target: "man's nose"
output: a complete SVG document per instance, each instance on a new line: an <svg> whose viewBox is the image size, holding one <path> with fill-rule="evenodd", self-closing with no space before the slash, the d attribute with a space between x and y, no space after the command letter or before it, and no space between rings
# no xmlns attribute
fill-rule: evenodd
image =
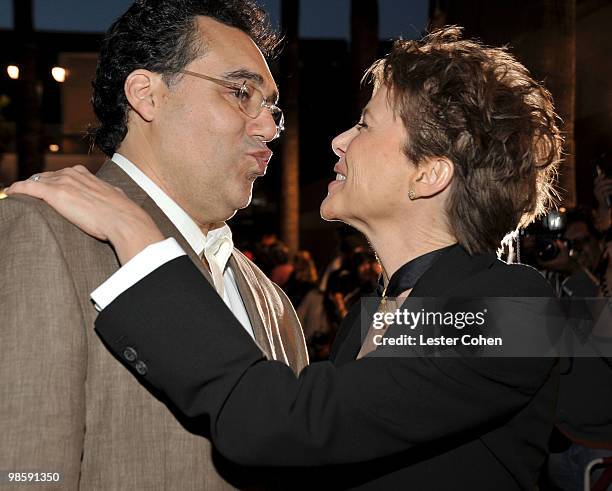
<svg viewBox="0 0 612 491"><path fill-rule="evenodd" d="M259 137L262 141L267 142L274 140L277 136L278 130L277 125L271 112L268 108L264 107L259 115L255 118L252 121L249 132L251 136Z"/></svg>

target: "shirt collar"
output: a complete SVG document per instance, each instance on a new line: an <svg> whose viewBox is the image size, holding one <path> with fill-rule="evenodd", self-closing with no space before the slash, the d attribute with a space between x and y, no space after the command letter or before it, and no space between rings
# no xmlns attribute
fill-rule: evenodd
<svg viewBox="0 0 612 491"><path fill-rule="evenodd" d="M222 270L227 266L227 262L233 251L233 242L231 230L227 224L224 224L223 226L209 231L206 235L203 249L206 253L206 256L209 261L211 260L210 253L214 257L216 261L220 266Z"/></svg>
<svg viewBox="0 0 612 491"><path fill-rule="evenodd" d="M155 203L179 231L196 254L201 257L205 249L212 248L212 254L221 253L224 268L233 248L233 243L231 230L227 224L210 231L205 235L195 221L173 200L167 194L133 163L119 153L115 153L111 160L123 170ZM220 246L229 244L229 248Z"/></svg>

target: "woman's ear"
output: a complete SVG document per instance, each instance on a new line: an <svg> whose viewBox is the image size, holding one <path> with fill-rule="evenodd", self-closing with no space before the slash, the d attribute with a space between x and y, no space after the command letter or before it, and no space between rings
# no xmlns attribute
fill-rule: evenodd
<svg viewBox="0 0 612 491"><path fill-rule="evenodd" d="M412 188L416 197L431 197L445 190L451 183L454 173L454 165L452 161L445 157L434 157L426 160L419 164L417 175Z"/></svg>
<svg viewBox="0 0 612 491"><path fill-rule="evenodd" d="M161 99L161 91L166 90L166 86L160 75L143 69L138 69L130 73L126 79L124 86L125 95L132 110L140 116L144 121L149 122L153 121Z"/></svg>

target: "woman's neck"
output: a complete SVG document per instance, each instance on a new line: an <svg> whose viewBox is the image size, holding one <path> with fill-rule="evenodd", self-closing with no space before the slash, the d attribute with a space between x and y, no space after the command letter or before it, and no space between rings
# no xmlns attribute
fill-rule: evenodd
<svg viewBox="0 0 612 491"><path fill-rule="evenodd" d="M371 230L366 235L377 254L382 264L386 284L393 274L402 266L408 262L420 256L453 244L457 242L456 238L448 232L428 228L424 225L412 224L410 226L398 227L382 227L376 230Z"/></svg>

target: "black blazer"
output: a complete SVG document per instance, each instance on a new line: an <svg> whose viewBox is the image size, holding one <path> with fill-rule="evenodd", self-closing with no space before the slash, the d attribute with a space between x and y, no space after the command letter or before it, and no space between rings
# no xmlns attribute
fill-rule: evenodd
<svg viewBox="0 0 612 491"><path fill-rule="evenodd" d="M108 347L142 381L163 393L182 413L198 421L223 455L242 465L291 467L322 466L307 473L321 488L344 489L533 489L544 458L547 440L552 429L558 378L556 360L532 358L365 358L355 361L361 343L357 310L350 312L334 348L332 361L308 365L297 378L284 363L267 361L224 303L187 257L180 257L166 264L121 295L99 315L95 329ZM521 265L507 265L492 255L471 256L459 246L447 250L419 280L411 296L551 297L551 288L535 270ZM286 489L296 489L308 482L303 475L292 480Z"/></svg>

